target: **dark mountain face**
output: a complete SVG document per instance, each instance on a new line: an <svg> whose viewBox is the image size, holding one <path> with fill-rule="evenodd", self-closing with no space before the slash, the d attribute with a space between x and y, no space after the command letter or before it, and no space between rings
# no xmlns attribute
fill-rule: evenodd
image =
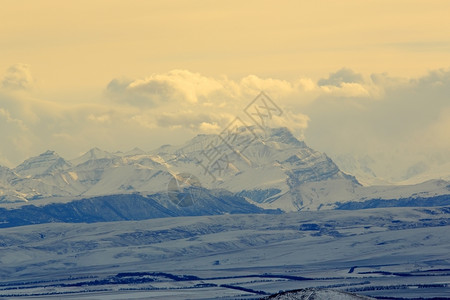
<svg viewBox="0 0 450 300"><path fill-rule="evenodd" d="M25 225L60 222L77 223L89 223L134 220L143 220L157 218L184 216L198 216L205 215L265 213L273 214L282 212L278 210L266 210L249 203L244 198L225 191L214 191L192 187L180 191L177 196L181 198L188 194L192 198L193 204L185 207L178 205L165 193L146 196L138 194L130 194L103 196L77 200L66 203L54 203L41 206L27 205L14 209L0 208L0 228L12 227Z"/></svg>

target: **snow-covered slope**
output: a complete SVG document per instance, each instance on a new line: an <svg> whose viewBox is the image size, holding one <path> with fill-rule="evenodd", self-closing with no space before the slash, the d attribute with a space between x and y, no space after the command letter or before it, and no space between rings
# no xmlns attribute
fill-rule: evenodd
<svg viewBox="0 0 450 300"><path fill-rule="evenodd" d="M137 148L125 153L120 152L112 153L96 148L92 149L78 158L67 161L51 150L36 157L30 158L12 170L5 168L0 168L0 202L26 201L44 198L81 197L132 193L151 194L166 192L172 179L180 174L189 174L195 178L200 186L210 190L223 189L245 198L249 202L264 208L279 208L286 211L294 211L305 209L335 208L337 202L360 201L377 198L390 199L423 196L432 196L450 194L448 183L435 181L408 187L362 187L354 177L342 172L334 162L326 155L310 148L302 141L297 140L287 128L268 128L264 131L255 127L249 128L241 127L221 135L199 135L181 146L163 146L151 152L147 153Z"/></svg>
<svg viewBox="0 0 450 300"><path fill-rule="evenodd" d="M332 209L338 207L343 203L357 202L361 203L373 200L425 199L439 196L448 195L446 204L450 204L450 182L443 180L431 180L420 184L392 186L393 185L381 186L371 186L367 187L353 184L355 183L342 180L327 180L323 181L306 183L297 187L299 197L302 197L303 203L302 209L314 210L319 209ZM432 205L430 200L430 206Z"/></svg>
<svg viewBox="0 0 450 300"><path fill-rule="evenodd" d="M279 210L265 210L248 202L242 197L235 196L229 192L223 191L213 191L202 188L192 188L184 194L192 197L192 205L179 205L166 193L144 196L137 194L132 194L101 196L71 201L64 203L53 203L41 205L20 205L6 208L0 207L0 228L57 222L80 223L88 223L130 220L140 220L181 216L194 216L228 214L244 214L255 213L278 214L283 213Z"/></svg>
<svg viewBox="0 0 450 300"><path fill-rule="evenodd" d="M0 166L0 202L9 202L22 201L26 201L26 196L27 195L15 190L12 185L16 182L20 180L19 175L15 173L10 169L6 167Z"/></svg>
<svg viewBox="0 0 450 300"><path fill-rule="evenodd" d="M416 184L430 180L437 179L450 180L450 150L445 156L445 154L428 157L418 157L414 163L405 163L403 167L399 167L393 168L393 157L390 157L388 153L384 153L373 156L366 155L362 156L348 154L332 156L333 161L337 164L342 171L354 175L362 184L367 186L372 185L377 185Z"/></svg>

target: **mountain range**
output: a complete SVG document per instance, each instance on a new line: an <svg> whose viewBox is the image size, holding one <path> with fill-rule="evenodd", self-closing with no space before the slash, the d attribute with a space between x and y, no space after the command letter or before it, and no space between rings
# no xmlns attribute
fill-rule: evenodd
<svg viewBox="0 0 450 300"><path fill-rule="evenodd" d="M306 143L295 138L287 128L268 128L264 130L254 127L241 127L221 135L199 135L180 146L165 145L148 153L135 147L132 151L112 153L94 148L77 158L67 161L52 150L28 159L13 169L0 166L0 202L21 204L65 202L102 196L139 194L143 196L168 194L168 198L179 197L176 193L191 189L201 189L205 192L215 194L222 191L243 199L252 205L265 209L279 209L283 211L330 209L342 207L343 203L354 203L378 200L413 199L433 199L450 194L450 182L443 180L431 180L421 184L406 186L362 186L355 177L341 171L337 165L325 154L311 149Z"/></svg>

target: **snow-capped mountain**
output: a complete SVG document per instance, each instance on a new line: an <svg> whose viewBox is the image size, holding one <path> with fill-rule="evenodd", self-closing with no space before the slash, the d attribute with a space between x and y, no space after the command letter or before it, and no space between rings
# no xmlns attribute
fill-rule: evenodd
<svg viewBox="0 0 450 300"><path fill-rule="evenodd" d="M287 128L268 129L264 131L253 128L252 130L242 129L232 138L228 139L213 135L200 135L180 147L163 147L153 153L159 157L167 164L168 169L176 173L184 172L194 174L205 187L210 188L225 189L244 196L250 201L258 204L264 207L279 208L286 210L297 210L303 207L303 196L298 192L297 187L310 182L334 181L345 182L351 185L360 186L355 178L341 172L331 159L324 154L310 148L302 141L297 140Z"/></svg>
<svg viewBox="0 0 450 300"><path fill-rule="evenodd" d="M34 177L43 176L56 173L63 170L70 168L71 164L67 162L54 151L47 151L40 155L26 160L21 164L14 169L16 173L24 177Z"/></svg>
<svg viewBox="0 0 450 300"><path fill-rule="evenodd" d="M89 161L95 160L106 159L112 159L118 157L118 155L115 155L106 151L104 151L96 147L87 152L81 156L70 161L75 166L80 165Z"/></svg>
<svg viewBox="0 0 450 300"><path fill-rule="evenodd" d="M294 211L304 209L336 208L344 202L377 199L395 199L413 197L431 197L450 194L450 185L444 181L431 181L426 184L406 187L364 187L352 176L342 172L328 156L312 149L294 137L287 128L268 128L264 131L257 128L239 127L219 135L199 135L181 146L164 146L147 153L137 148L125 153L120 152L112 153L95 148L75 159L67 161L53 151L48 151L36 157L28 159L14 169L0 168L0 201L5 202L28 201L42 198L59 199L63 197L71 199L108 195L138 193L149 195L167 192L170 180L188 175L196 179L197 185L210 190L225 190L245 199L249 202L262 208L281 209L285 211Z"/></svg>

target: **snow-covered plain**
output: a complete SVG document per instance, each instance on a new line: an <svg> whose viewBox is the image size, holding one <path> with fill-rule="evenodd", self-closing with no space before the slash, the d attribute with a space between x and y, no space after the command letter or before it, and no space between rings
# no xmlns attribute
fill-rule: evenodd
<svg viewBox="0 0 450 300"><path fill-rule="evenodd" d="M283 290L314 288L334 289L373 297L414 298L450 297L450 207L418 208L384 208L357 210L304 211L279 215L253 214L166 218L140 221L85 224L55 223L0 229L0 295L12 299L33 295L35 299L49 299L61 297L71 299L209 299L213 298L232 299L259 299Z"/></svg>

